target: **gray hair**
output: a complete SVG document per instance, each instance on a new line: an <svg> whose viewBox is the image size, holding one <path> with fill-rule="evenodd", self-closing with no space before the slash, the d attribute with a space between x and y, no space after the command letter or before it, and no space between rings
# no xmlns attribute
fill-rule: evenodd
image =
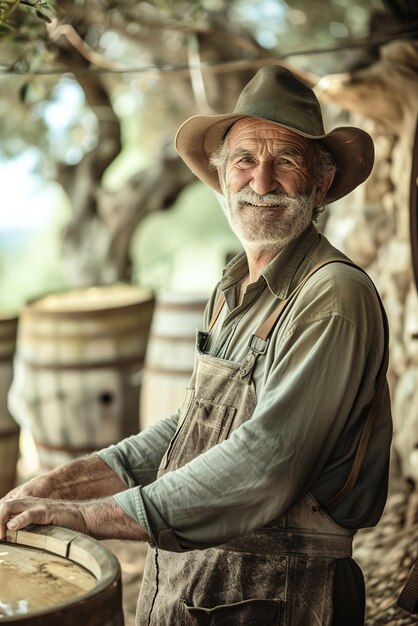
<svg viewBox="0 0 418 626"><path fill-rule="evenodd" d="M316 184L320 184L331 175L335 175L337 170L334 158L330 151L319 141L314 140L315 152L313 164L313 174ZM214 170L220 169L223 181L221 179L221 188L223 185L225 172L229 154L227 139L227 134L220 146L210 157L210 167ZM324 206L314 208L312 218L313 222L317 220L320 214L324 210Z"/></svg>
<svg viewBox="0 0 418 626"><path fill-rule="evenodd" d="M319 141L313 141L316 148L313 164L313 174L316 184L320 184L331 176L335 176L337 169L334 157L330 151L326 148L324 144ZM313 221L317 220L320 214L324 210L325 206L321 206L314 209L312 217Z"/></svg>

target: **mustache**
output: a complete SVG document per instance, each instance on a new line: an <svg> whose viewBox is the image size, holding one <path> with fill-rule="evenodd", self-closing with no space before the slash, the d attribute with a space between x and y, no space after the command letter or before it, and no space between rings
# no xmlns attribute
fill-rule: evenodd
<svg viewBox="0 0 418 626"><path fill-rule="evenodd" d="M245 203L274 206L281 205L293 205L295 201L299 201L303 196L302 195L295 196L281 192L272 192L262 195L255 192L249 187L245 187L234 194L235 200L241 203Z"/></svg>

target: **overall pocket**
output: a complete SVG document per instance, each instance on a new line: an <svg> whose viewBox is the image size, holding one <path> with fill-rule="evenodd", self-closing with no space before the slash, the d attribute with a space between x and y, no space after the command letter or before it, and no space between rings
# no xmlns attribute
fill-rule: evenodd
<svg viewBox="0 0 418 626"><path fill-rule="evenodd" d="M165 469L177 469L228 437L235 413L235 408L220 404L201 398L194 398L185 416L168 449Z"/></svg>
<svg viewBox="0 0 418 626"><path fill-rule="evenodd" d="M185 603L183 603L185 618L184 622L185 626L281 626L283 623L283 602L278 599L251 599L232 604L216 606L212 608L196 607L189 606Z"/></svg>

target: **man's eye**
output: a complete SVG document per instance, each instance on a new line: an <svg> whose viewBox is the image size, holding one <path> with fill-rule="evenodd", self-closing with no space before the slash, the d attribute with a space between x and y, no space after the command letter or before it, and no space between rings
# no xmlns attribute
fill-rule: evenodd
<svg viewBox="0 0 418 626"><path fill-rule="evenodd" d="M251 157L244 157L242 158L235 164L239 167L248 167L253 165L254 161Z"/></svg>

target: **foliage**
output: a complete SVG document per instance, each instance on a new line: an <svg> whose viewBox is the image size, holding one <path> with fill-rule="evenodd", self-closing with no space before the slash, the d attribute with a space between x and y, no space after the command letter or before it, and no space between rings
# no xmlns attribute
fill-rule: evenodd
<svg viewBox="0 0 418 626"><path fill-rule="evenodd" d="M210 291L214 284L218 281L227 257L241 250L241 244L226 224L226 219L216 198L206 186L199 182L189 186L180 196L169 212L162 212L151 215L144 221L132 240L131 251L134 281L142 285L158 290L169 287L180 291L185 284L189 290L202 291Z"/></svg>
<svg viewBox="0 0 418 626"><path fill-rule="evenodd" d="M64 289L69 287L68 279L60 248L59 234L69 217L70 209L63 199L57 203L57 209L48 225L33 233L24 230L20 232L0 232L0 313L7 311L15 314L29 300L37 297L47 292ZM58 189L56 195L60 197Z"/></svg>
<svg viewBox="0 0 418 626"><path fill-rule="evenodd" d="M371 13L383 8L381 0L318 0L314 3L298 0L286 3L282 0L157 0L150 2L95 0L64 1L57 4L52 0L14 1L0 0L0 35L3 39L0 81L1 91L0 106L1 120L7 111L7 124L2 124L0 151L10 155L21 149L23 143L39 145L46 158L56 163L57 155L49 150L55 138L48 138L45 103L56 99L56 85L63 80L69 81L68 69L63 62L62 46L68 48L70 37L77 37L88 62L83 72L99 72L111 93L114 102L120 101L122 92L128 92L132 100L136 98L137 115L144 115L145 127L157 125L153 117L164 118L175 116L173 123L167 123L168 130L173 129L180 119L190 112L178 103L175 68L185 68L189 60L186 51L192 47L193 36L213 35L212 47L222 43L211 32L212 24L222 20L231 27L222 36L249 53L249 57L290 54L293 62L319 74L331 71L342 71L346 63L345 52L334 55L299 54L305 49L351 42L353 38L367 35ZM158 81L162 92L173 92L172 110L156 110L154 94L159 94ZM77 143L77 134L68 129L67 142ZM209 51L201 61L210 64L213 54ZM151 110L147 109L147 99L153 101ZM16 143L11 140L18 135L20 140ZM121 68L127 68L127 73L120 73ZM159 68L160 72L151 72L152 68ZM24 117L31 123L21 123Z"/></svg>
<svg viewBox="0 0 418 626"><path fill-rule="evenodd" d="M0 0L0 35L6 35L15 36L20 39L39 28L38 21L49 23L51 22L50 12L54 10L55 4L55 0L35 0L31 2L28 0Z"/></svg>
<svg viewBox="0 0 418 626"><path fill-rule="evenodd" d="M366 41L372 29L378 41L392 36L402 24L402 11L394 18L385 6L406 4L408 0L245 0L83 0L54 2L50 0L0 0L0 36L2 41L0 71L0 154L10 158L30 147L37 146L39 175L58 181L67 194L73 214L63 233L64 250L68 257L79 255L85 260L75 263L74 281L92 269L92 253L97 254L96 269L83 280L108 281L116 277L127 279L129 270L123 257L137 225L151 211L169 208L188 179L174 187L176 175L169 184L171 162L166 157L158 183L158 164L163 154L168 154L176 128L189 114L230 111L242 86L263 61L285 60L302 71L317 76L369 64L379 47ZM93 251L90 242L94 235L96 246ZM159 187L154 194L149 182Z"/></svg>

